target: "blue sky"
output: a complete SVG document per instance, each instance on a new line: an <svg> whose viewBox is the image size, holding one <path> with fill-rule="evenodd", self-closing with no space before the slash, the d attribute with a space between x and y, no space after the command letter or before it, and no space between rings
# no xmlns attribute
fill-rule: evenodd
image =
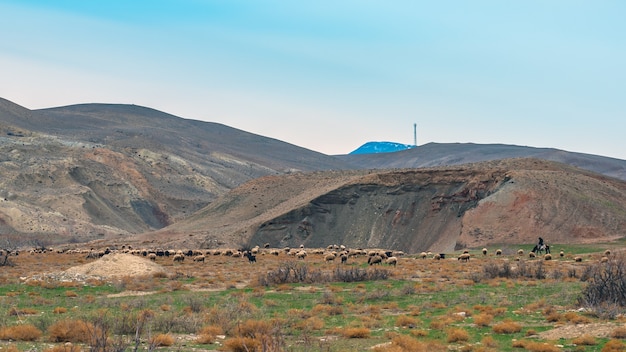
<svg viewBox="0 0 626 352"><path fill-rule="evenodd" d="M413 144L413 124L417 123L418 145L430 142L500 143L554 148L626 159L626 1L527 0L495 1L244 1L230 0L70 1L0 0L0 69L2 73L0 96L31 109L86 103L126 103L147 106L185 118L216 122L328 154L347 154L370 140Z"/></svg>

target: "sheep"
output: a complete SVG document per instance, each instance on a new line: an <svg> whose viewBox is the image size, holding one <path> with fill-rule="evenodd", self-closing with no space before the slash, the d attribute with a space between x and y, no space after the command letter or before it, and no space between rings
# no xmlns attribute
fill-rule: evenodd
<svg viewBox="0 0 626 352"><path fill-rule="evenodd" d="M368 259L368 264L371 265L378 264L382 264L382 257L379 255L373 255L375 256L370 256Z"/></svg>
<svg viewBox="0 0 626 352"><path fill-rule="evenodd" d="M397 265L397 261L398 261L397 257L393 256L389 257L385 260L385 263L389 265L393 265L395 267Z"/></svg>
<svg viewBox="0 0 626 352"><path fill-rule="evenodd" d="M173 262L184 262L184 255L180 254L175 254L173 257Z"/></svg>
<svg viewBox="0 0 626 352"><path fill-rule="evenodd" d="M582 262L583 259L581 258L583 257L577 256L574 258L575 263L576 262Z"/></svg>
<svg viewBox="0 0 626 352"><path fill-rule="evenodd" d="M329 262L333 261L336 257L335 253L329 253L324 256L324 260L325 262Z"/></svg>
<svg viewBox="0 0 626 352"><path fill-rule="evenodd" d="M552 260L552 257L550 253L548 253L544 255L544 260Z"/></svg>
<svg viewBox="0 0 626 352"><path fill-rule="evenodd" d="M485 255L486 256L488 252L487 248L483 248L482 251L483 255Z"/></svg>
<svg viewBox="0 0 626 352"><path fill-rule="evenodd" d="M434 258L432 259L439 260L441 259L441 255L440 254L436 254L432 257Z"/></svg>
<svg viewBox="0 0 626 352"><path fill-rule="evenodd" d="M561 256L559 257L564 257L564 252L562 249L559 254Z"/></svg>
<svg viewBox="0 0 626 352"><path fill-rule="evenodd" d="M517 253L519 256L523 256L524 255L524 251L523 249L519 249L517 252Z"/></svg>
<svg viewBox="0 0 626 352"><path fill-rule="evenodd" d="M468 253L461 253L463 254L459 255L458 260L460 261L464 261L466 262L470 260L470 254Z"/></svg>
<svg viewBox="0 0 626 352"><path fill-rule="evenodd" d="M251 254L249 251L245 251L244 254L248 259L249 263L253 263L256 262L256 256Z"/></svg>
<svg viewBox="0 0 626 352"><path fill-rule="evenodd" d="M264 248L268 249L270 247L270 243L265 243L264 246Z"/></svg>
<svg viewBox="0 0 626 352"><path fill-rule="evenodd" d="M529 254L529 258L535 258L536 256L537 255L533 252L530 252Z"/></svg>
<svg viewBox="0 0 626 352"><path fill-rule="evenodd" d="M427 258L428 254L425 252L421 252L420 255L421 258L423 259Z"/></svg>
<svg viewBox="0 0 626 352"><path fill-rule="evenodd" d="M203 255L197 255L193 257L193 261L196 262L204 262L205 260L205 256Z"/></svg>
<svg viewBox="0 0 626 352"><path fill-rule="evenodd" d="M611 252L609 249L605 250L604 255L604 256L608 257L611 253Z"/></svg>
<svg viewBox="0 0 626 352"><path fill-rule="evenodd" d="M156 261L157 256L156 253L149 253L147 257L149 257L147 258L153 261Z"/></svg>
<svg viewBox="0 0 626 352"><path fill-rule="evenodd" d="M600 260L601 263L607 263L609 260L610 259L606 256L603 256Z"/></svg>
<svg viewBox="0 0 626 352"><path fill-rule="evenodd" d="M270 254L273 255L278 256L280 252L278 251L280 250L274 249L270 251Z"/></svg>
<svg viewBox="0 0 626 352"><path fill-rule="evenodd" d="M502 249L497 249L495 253L497 257L498 256L501 256L502 254Z"/></svg>
<svg viewBox="0 0 626 352"><path fill-rule="evenodd" d="M348 255L344 253L345 254L342 254L340 255L341 263L344 264L347 262L348 256Z"/></svg>
<svg viewBox="0 0 626 352"><path fill-rule="evenodd" d="M297 259L301 259L303 260L307 256L307 252L303 250L296 252L296 257Z"/></svg>

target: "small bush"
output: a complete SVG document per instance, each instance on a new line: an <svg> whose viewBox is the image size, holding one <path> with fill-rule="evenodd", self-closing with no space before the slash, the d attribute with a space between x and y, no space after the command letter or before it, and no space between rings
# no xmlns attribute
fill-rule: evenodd
<svg viewBox="0 0 626 352"><path fill-rule="evenodd" d="M510 320L506 320L493 326L492 330L496 333L505 334L509 334L516 333L521 331L521 325L518 323Z"/></svg>
<svg viewBox="0 0 626 352"><path fill-rule="evenodd" d="M65 344L63 345L58 345L51 348L45 349L44 348L43 352L81 352L83 351L81 347L76 345L69 344Z"/></svg>
<svg viewBox="0 0 626 352"><path fill-rule="evenodd" d="M488 335L487 335L481 340L481 344L486 347L491 348L496 348L498 347L498 343L497 342L492 336Z"/></svg>
<svg viewBox="0 0 626 352"><path fill-rule="evenodd" d="M34 341L38 339L42 336L42 331L37 328L33 325L29 324L24 324L22 325L17 325L4 327L0 328L0 340L28 341Z"/></svg>
<svg viewBox="0 0 626 352"><path fill-rule="evenodd" d="M614 339L610 340L605 344L601 350L601 352L617 352L626 351L626 346L622 341Z"/></svg>
<svg viewBox="0 0 626 352"><path fill-rule="evenodd" d="M171 346L174 344L175 340L170 334L157 334L153 336L152 336L149 341L150 346L158 347L163 346Z"/></svg>
<svg viewBox="0 0 626 352"><path fill-rule="evenodd" d="M621 326L616 328L610 333L610 337L612 338L619 339L625 339L626 337L626 327Z"/></svg>
<svg viewBox="0 0 626 352"><path fill-rule="evenodd" d="M343 328L342 334L344 337L351 338L369 338L371 333L370 330L364 327L349 327L344 329Z"/></svg>
<svg viewBox="0 0 626 352"><path fill-rule="evenodd" d="M561 351L559 347L546 343L539 342L533 341L525 341L524 347L527 351L536 352L559 352Z"/></svg>
<svg viewBox="0 0 626 352"><path fill-rule="evenodd" d="M600 263L590 266L590 271L585 275L588 275L588 284L583 291L579 301L580 304L593 309L600 307L604 304L613 304L623 308L626 307L626 257L623 255L616 255L614 259L604 263Z"/></svg>
<svg viewBox="0 0 626 352"><path fill-rule="evenodd" d="M65 319L57 322L48 327L48 335L51 342L61 342L84 343L89 343L93 335L94 329L93 325L82 320Z"/></svg>
<svg viewBox="0 0 626 352"><path fill-rule="evenodd" d="M447 331L447 342L451 343L460 342L465 342L469 341L469 334L466 330L459 328L452 328Z"/></svg>
<svg viewBox="0 0 626 352"><path fill-rule="evenodd" d="M225 339L223 346L226 351L237 352L249 352L258 351L262 343L256 339L248 337L233 337L235 338Z"/></svg>
<svg viewBox="0 0 626 352"><path fill-rule="evenodd" d="M591 346L597 344L596 338L590 335L582 335L572 340L572 343L579 345Z"/></svg>
<svg viewBox="0 0 626 352"><path fill-rule="evenodd" d="M396 318L395 326L402 327L408 327L412 328L418 325L418 321L416 318L404 315L401 315Z"/></svg>
<svg viewBox="0 0 626 352"><path fill-rule="evenodd" d="M494 316L490 314L485 313L481 313L473 317L474 324L478 326L483 327L489 326L492 322L494 318Z"/></svg>
<svg viewBox="0 0 626 352"><path fill-rule="evenodd" d="M63 307L55 307L53 311L53 314L62 314L67 312L67 308Z"/></svg>

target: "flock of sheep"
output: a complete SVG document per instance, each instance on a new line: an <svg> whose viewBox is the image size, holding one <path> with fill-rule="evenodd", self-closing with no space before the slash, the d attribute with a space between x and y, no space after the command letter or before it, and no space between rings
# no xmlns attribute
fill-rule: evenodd
<svg viewBox="0 0 626 352"><path fill-rule="evenodd" d="M325 248L306 248L302 245L297 248L286 247L282 248L270 248L269 244L265 244L263 247L257 246L247 249L184 249L136 249L129 245L125 245L118 248L93 249L88 250L80 249L56 250L52 249L34 249L30 251L31 254L52 251L59 253L84 253L88 259L96 259L110 253L126 253L145 257L154 261L160 257L170 258L175 263L182 263L187 259L196 262L204 262L207 256L224 256L240 258L247 258L250 263L256 262L257 256L270 255L278 256L283 255L289 256L302 261L310 255L316 255L322 258L325 263L338 262L345 264L351 257L367 257L368 265L384 264L397 266L399 257L405 256L405 252L380 249L350 249L342 245L330 245ZM431 258L437 260L445 259L445 253L422 252L416 257L424 259ZM464 250L456 259L465 263L473 257L468 250ZM599 261L606 262L611 252L607 249ZM524 249L518 249L516 261L525 256ZM543 260L552 260L552 254L548 253L543 255ZM528 258L533 259L539 255L534 252L528 252ZM482 248L482 256L486 256L490 253L487 248ZM503 253L500 248L493 253L500 257ZM572 259L577 262L581 262L583 257L577 256ZM560 251L559 256L564 257L564 252Z"/></svg>

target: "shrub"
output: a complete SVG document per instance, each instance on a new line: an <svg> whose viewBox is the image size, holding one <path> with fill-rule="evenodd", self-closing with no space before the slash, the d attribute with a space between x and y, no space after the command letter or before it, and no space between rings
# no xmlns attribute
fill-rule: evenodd
<svg viewBox="0 0 626 352"><path fill-rule="evenodd" d="M447 342L451 343L458 342L464 342L469 341L469 334L466 330L459 328L452 328L447 331Z"/></svg>
<svg viewBox="0 0 626 352"><path fill-rule="evenodd" d="M611 352L626 351L626 345L622 342L619 340L614 339L610 340L605 344L601 350L601 352Z"/></svg>
<svg viewBox="0 0 626 352"><path fill-rule="evenodd" d="M597 308L607 303L616 305L620 307L626 307L626 261L624 255L616 255L614 259L605 263L598 263L590 267L588 284L584 289L579 299L580 304L595 310Z"/></svg>
<svg viewBox="0 0 626 352"><path fill-rule="evenodd" d="M261 346L261 342L256 339L248 337L233 337L235 338L226 339L223 346L226 351L237 352L247 352L258 351L260 346Z"/></svg>
<svg viewBox="0 0 626 352"><path fill-rule="evenodd" d="M63 345L58 345L51 348L45 349L44 348L43 352L81 352L83 351L81 347L76 345L69 344L65 344Z"/></svg>
<svg viewBox="0 0 626 352"><path fill-rule="evenodd" d="M93 335L94 329L93 325L82 320L65 319L52 324L47 330L50 341L55 342L89 343Z"/></svg>
<svg viewBox="0 0 626 352"><path fill-rule="evenodd" d="M344 337L351 338L369 338L370 336L370 330L364 327L349 327L344 329L343 328L342 334Z"/></svg>
<svg viewBox="0 0 626 352"><path fill-rule="evenodd" d="M498 347L498 343L497 342L492 336L488 335L487 335L481 340L481 344L486 347L490 348L494 348Z"/></svg>
<svg viewBox="0 0 626 352"><path fill-rule="evenodd" d="M598 344L596 340L593 336L589 335L582 335L572 340L572 344L573 343L577 345L583 345L590 346Z"/></svg>
<svg viewBox="0 0 626 352"><path fill-rule="evenodd" d="M495 333L506 334L516 333L521 331L521 325L518 323L511 320L507 320L493 326L493 330Z"/></svg>
<svg viewBox="0 0 626 352"><path fill-rule="evenodd" d="M171 346L174 344L175 340L170 334L156 334L149 339L149 342L150 346L158 347L161 346Z"/></svg>
<svg viewBox="0 0 626 352"><path fill-rule="evenodd" d="M202 328L197 332L198 337L196 342L202 344L209 344L215 342L217 335L223 334L223 331L221 327L214 325L210 325Z"/></svg>
<svg viewBox="0 0 626 352"><path fill-rule="evenodd" d="M493 315L485 313L481 313L473 317L474 324L481 327L485 327L490 325L493 320Z"/></svg>
<svg viewBox="0 0 626 352"><path fill-rule="evenodd" d="M395 326L404 327L414 327L417 325L418 321L416 318L404 315L401 315L396 318Z"/></svg>
<svg viewBox="0 0 626 352"><path fill-rule="evenodd" d="M17 325L4 327L0 328L0 340L28 341L33 341L38 339L42 336L42 332L32 324L24 324L22 325Z"/></svg>
<svg viewBox="0 0 626 352"><path fill-rule="evenodd" d="M610 337L612 338L619 339L625 339L626 337L626 327L621 326L616 328L610 333Z"/></svg>
<svg viewBox="0 0 626 352"><path fill-rule="evenodd" d="M53 311L53 314L62 314L67 312L67 308L63 307L55 307Z"/></svg>

